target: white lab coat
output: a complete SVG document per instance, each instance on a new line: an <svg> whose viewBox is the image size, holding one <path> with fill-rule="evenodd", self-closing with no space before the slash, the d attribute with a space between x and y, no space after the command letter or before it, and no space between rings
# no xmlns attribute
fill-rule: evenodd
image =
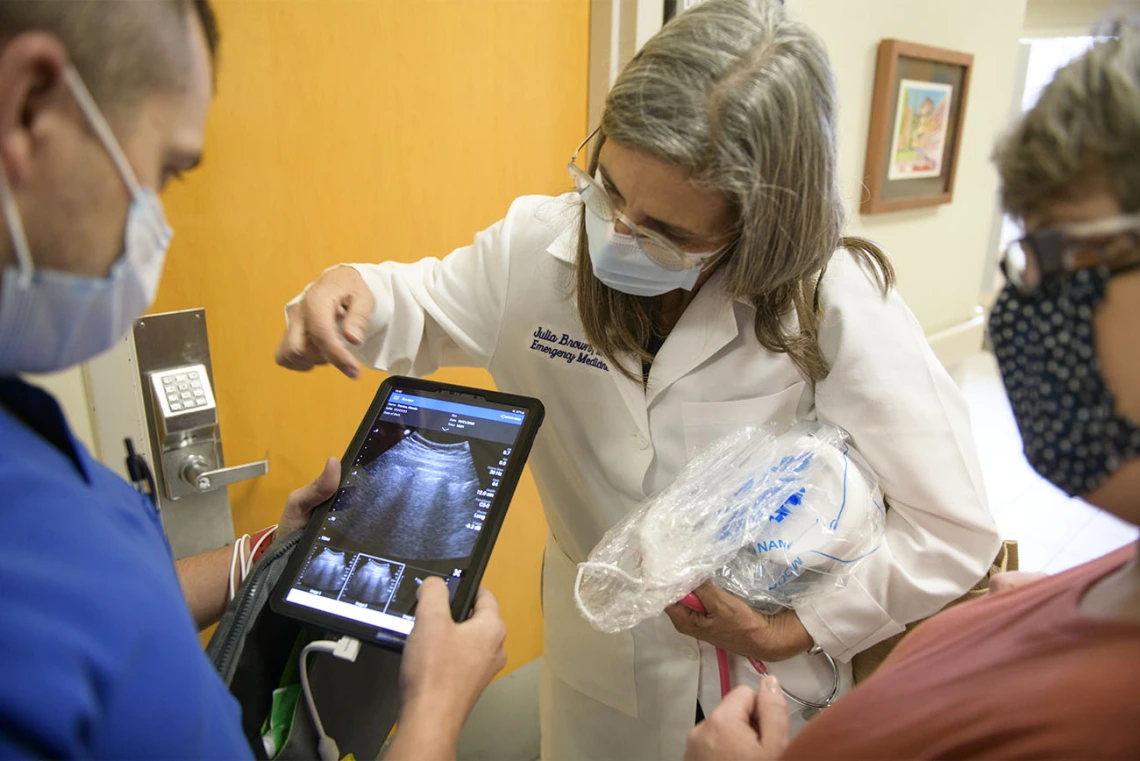
<svg viewBox="0 0 1140 761"><path fill-rule="evenodd" d="M572 592L576 569L607 529L646 498L668 485L695 449L743 425L817 418L845 428L879 478L890 505L885 544L860 567L847 587L818 596L798 611L814 641L843 664L844 687L850 686L850 657L954 600L983 576L1001 543L987 508L964 400L930 349L915 318L895 292L886 298L847 251L836 253L823 280L820 343L831 373L813 389L786 355L773 354L759 345L753 330L753 308L726 296L716 275L702 288L662 346L651 369L648 388L625 378L587 345L571 291L580 208L568 197L520 197L502 220L476 236L474 242L442 260L356 265L377 298L367 339L357 353L364 363L397 374L426 375L442 365L487 367L501 390L541 398L548 416L530 459L549 525L543 580L545 651L540 696L545 759L680 759L699 697L706 713L721 699L714 649L676 632L664 614L616 636L597 632L576 612ZM787 690L816 699L830 689L831 673L820 658L804 655L770 666ZM756 684L760 679L742 659L734 659L734 684Z"/></svg>

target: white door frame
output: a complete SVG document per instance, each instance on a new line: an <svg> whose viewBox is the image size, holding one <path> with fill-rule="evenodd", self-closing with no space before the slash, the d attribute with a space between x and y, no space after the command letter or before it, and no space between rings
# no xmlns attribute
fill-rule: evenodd
<svg viewBox="0 0 1140 761"><path fill-rule="evenodd" d="M664 14L664 0L591 0L588 90L588 130L598 127L608 92L620 71L642 45L661 28Z"/></svg>

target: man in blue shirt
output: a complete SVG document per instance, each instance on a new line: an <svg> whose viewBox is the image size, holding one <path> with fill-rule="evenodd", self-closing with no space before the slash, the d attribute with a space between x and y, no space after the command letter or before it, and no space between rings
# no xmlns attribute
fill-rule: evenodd
<svg viewBox="0 0 1140 761"><path fill-rule="evenodd" d="M241 730L239 709L199 647L195 629L218 619L225 604L231 554L227 547L174 564L156 512L146 499L94 459L77 443L53 398L18 379L19 373L60 371L108 350L152 303L171 234L158 195L167 182L198 165L211 95L218 30L207 0L148 0L144 2L5 0L0 5L0 476L0 757L243 758L251 755ZM456 733L483 687L505 662L503 625L492 597L484 592L470 621L456 625L450 618L446 586L435 582L424 585L416 628L404 654L402 731L390 755L395 758L452 756ZM281 517L282 531L304 526L312 509L335 491L340 466L332 459L316 482L292 494Z"/></svg>

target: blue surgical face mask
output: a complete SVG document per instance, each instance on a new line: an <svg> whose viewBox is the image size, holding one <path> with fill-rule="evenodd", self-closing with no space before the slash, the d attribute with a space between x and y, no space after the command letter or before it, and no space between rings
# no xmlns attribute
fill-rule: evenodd
<svg viewBox="0 0 1140 761"><path fill-rule="evenodd" d="M588 247L594 274L604 284L625 294L647 297L658 296L677 289L692 290L702 270L698 268L679 270L666 269L651 260L639 246L635 237L616 233L614 222L604 220L587 206L584 212Z"/></svg>
<svg viewBox="0 0 1140 761"><path fill-rule="evenodd" d="M120 173L132 197L124 235L125 250L112 267L107 277L90 277L35 267L16 202L2 167L0 171L0 200L19 265L5 267L0 285L0 375L55 372L87 360L112 347L153 302L172 233L155 192L139 184L117 141L75 69L68 69L64 77L74 97Z"/></svg>

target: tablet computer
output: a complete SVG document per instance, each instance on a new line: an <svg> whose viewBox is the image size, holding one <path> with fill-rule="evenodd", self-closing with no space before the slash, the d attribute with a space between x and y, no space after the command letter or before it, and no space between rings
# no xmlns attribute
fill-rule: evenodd
<svg viewBox="0 0 1140 761"><path fill-rule="evenodd" d="M272 609L279 614L369 642L401 650L414 624L418 588L428 576L443 577L451 591L453 617L461 621L469 615L494 544L545 411L537 399L402 377L389 377L382 385L342 461L342 481L336 494L316 510L270 599Z"/></svg>

